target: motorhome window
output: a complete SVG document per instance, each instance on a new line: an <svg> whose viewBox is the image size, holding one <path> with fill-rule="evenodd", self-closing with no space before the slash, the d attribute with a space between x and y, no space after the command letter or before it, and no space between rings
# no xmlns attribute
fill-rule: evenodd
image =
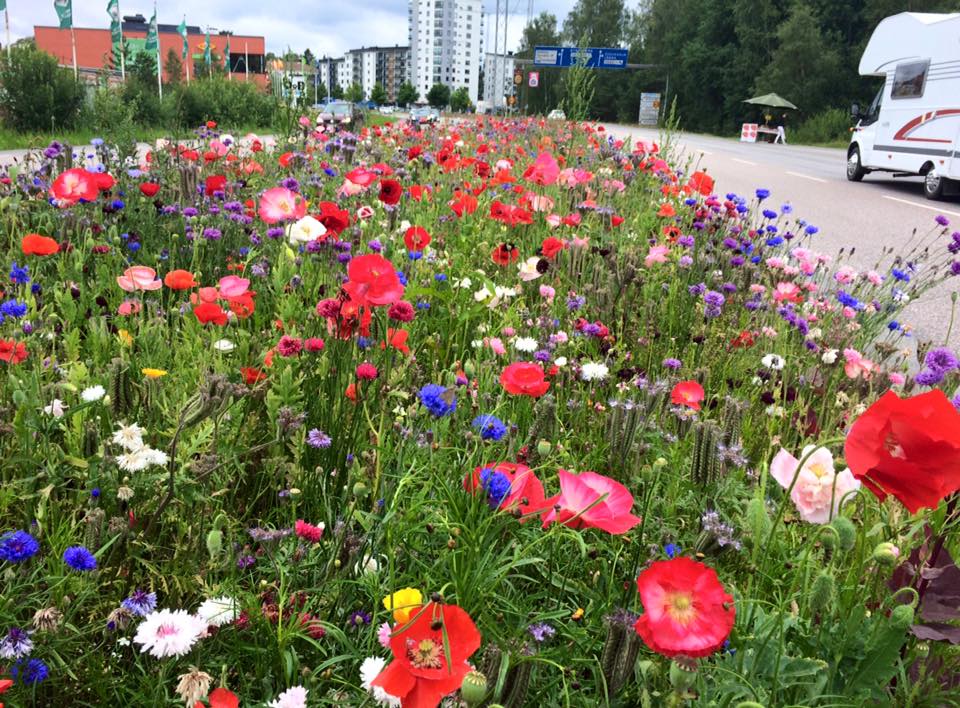
<svg viewBox="0 0 960 708"><path fill-rule="evenodd" d="M891 94L891 98L895 99L914 98L922 97L927 73L930 63L929 59L923 61L901 64L896 67Z"/></svg>

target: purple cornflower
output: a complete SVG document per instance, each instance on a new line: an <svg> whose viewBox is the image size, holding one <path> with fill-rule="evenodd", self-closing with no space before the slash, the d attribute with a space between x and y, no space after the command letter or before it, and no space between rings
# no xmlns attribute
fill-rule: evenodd
<svg viewBox="0 0 960 708"><path fill-rule="evenodd" d="M248 553L243 555L239 556L236 562L238 569L244 569L248 568L252 566L256 563L256 558Z"/></svg>
<svg viewBox="0 0 960 708"><path fill-rule="evenodd" d="M709 318L714 318L720 316L722 308L725 302L725 297L719 292L711 290L707 290L703 295L703 299L705 304L705 316Z"/></svg>
<svg viewBox="0 0 960 708"><path fill-rule="evenodd" d="M941 382L944 376L944 372L927 369L928 370L923 370L916 375L915 381L918 385L931 387Z"/></svg>
<svg viewBox="0 0 960 708"><path fill-rule="evenodd" d="M156 593L138 589L133 592L130 596L122 601L121 606L134 615L144 617L148 615L156 609L157 603Z"/></svg>
<svg viewBox="0 0 960 708"><path fill-rule="evenodd" d="M942 215L937 215L935 218L936 223L943 227L949 226L950 222L946 216Z"/></svg>
<svg viewBox="0 0 960 708"><path fill-rule="evenodd" d="M531 624L528 630L536 642L541 643L545 642L556 634L556 630L549 624L544 622Z"/></svg>
<svg viewBox="0 0 960 708"><path fill-rule="evenodd" d="M222 237L222 231L218 229L212 227L208 227L203 229L203 237L208 240L220 240Z"/></svg>
<svg viewBox="0 0 960 708"><path fill-rule="evenodd" d="M372 617L370 613L360 610L359 610L352 613L348 619L347 623L350 627L357 628L367 626L372 622Z"/></svg>
<svg viewBox="0 0 960 708"><path fill-rule="evenodd" d="M293 533L293 529L282 529L274 530L264 529L260 527L254 527L248 530L248 533L254 541L262 543L277 541Z"/></svg>
<svg viewBox="0 0 960 708"><path fill-rule="evenodd" d="M954 370L960 367L960 362L950 349L944 347L929 350L924 359L924 364L932 371L946 373Z"/></svg>
<svg viewBox="0 0 960 708"><path fill-rule="evenodd" d="M332 440L329 435L317 428L313 428L308 432L307 439L307 443L314 448L328 448L332 445Z"/></svg>
<svg viewBox="0 0 960 708"><path fill-rule="evenodd" d="M28 655L33 650L33 643L30 636L31 632L17 627L9 629L7 634L0 643L0 657L8 660L21 658Z"/></svg>
<svg viewBox="0 0 960 708"><path fill-rule="evenodd" d="M662 365L666 368L671 370L675 370L679 369L683 365L681 361L675 358L667 358L663 360Z"/></svg>

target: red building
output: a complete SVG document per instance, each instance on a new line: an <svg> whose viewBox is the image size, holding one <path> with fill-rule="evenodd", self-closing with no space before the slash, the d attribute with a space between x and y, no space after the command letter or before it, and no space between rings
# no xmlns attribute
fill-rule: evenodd
<svg viewBox="0 0 960 708"><path fill-rule="evenodd" d="M220 31L210 36L212 61L218 66L223 66L223 56L229 42L229 62L230 74L233 79L253 81L264 88L268 85L268 78L265 58L265 38L261 36L242 36ZM109 69L120 72L113 59L110 29L74 28L78 69L87 73ZM52 26L34 26L34 35L37 47L55 56L62 66L73 66L71 30ZM138 52L143 51L149 25L142 15L124 17L121 25L129 62ZM161 57L164 65L164 81L170 79L166 67L166 59L170 49L182 60L183 39L177 30L177 25L158 24ZM197 26L187 26L187 38L193 62L190 68L191 77L207 72L204 60L206 33ZM181 79L186 79L186 65Z"/></svg>

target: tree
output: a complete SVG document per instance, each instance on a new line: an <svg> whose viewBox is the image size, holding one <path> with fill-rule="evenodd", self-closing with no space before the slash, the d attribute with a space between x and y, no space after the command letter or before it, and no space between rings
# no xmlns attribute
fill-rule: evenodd
<svg viewBox="0 0 960 708"><path fill-rule="evenodd" d="M471 110L472 104L467 87L461 87L457 89L450 95L449 102L451 109L455 112L467 112Z"/></svg>
<svg viewBox="0 0 960 708"><path fill-rule="evenodd" d="M628 17L622 0L578 0L563 24L563 39L574 46L595 47L619 47L623 39L623 31L627 24ZM589 117L610 120L617 118L617 99L623 89L624 77L618 72L598 70L590 70L595 76L589 112Z"/></svg>
<svg viewBox="0 0 960 708"><path fill-rule="evenodd" d="M85 94L83 86L75 79L72 70L59 67L56 58L30 44L12 46L9 60L5 52L0 57L0 108L4 116L4 122L19 131L49 130L54 131L75 125L83 105Z"/></svg>
<svg viewBox="0 0 960 708"><path fill-rule="evenodd" d="M407 106L417 102L419 98L419 93L411 82L405 81L399 87L396 99L398 104L402 106Z"/></svg>
<svg viewBox="0 0 960 708"><path fill-rule="evenodd" d="M351 102L356 103L364 100L364 92L362 86L358 83L354 82L345 92L344 97L346 100Z"/></svg>
<svg viewBox="0 0 960 708"><path fill-rule="evenodd" d="M373 102L377 104L382 105L386 103L388 99L387 93L386 91L380 82L376 82L371 90L370 99Z"/></svg>
<svg viewBox="0 0 960 708"><path fill-rule="evenodd" d="M450 103L451 92L449 87L441 83L437 83L432 86L427 95L427 100L431 107L442 109Z"/></svg>
<svg viewBox="0 0 960 708"><path fill-rule="evenodd" d="M312 52L309 48L304 50L302 55L305 63L310 66L315 66L315 57Z"/></svg>
<svg viewBox="0 0 960 708"><path fill-rule="evenodd" d="M167 83L171 85L175 85L179 84L183 76L183 64L180 58L180 53L171 48L168 53L164 62L164 68L167 78Z"/></svg>
<svg viewBox="0 0 960 708"><path fill-rule="evenodd" d="M560 104L563 77L566 70L545 67L539 69L540 75L539 87L530 89L526 84L521 85L520 101L530 113L545 114ZM558 29L556 16L543 11L524 28L517 56L526 59L532 59L534 48L539 45L553 46L561 44L561 38ZM490 80L496 79L491 73Z"/></svg>
<svg viewBox="0 0 960 708"><path fill-rule="evenodd" d="M338 83L334 83L330 91L331 98L335 99L340 100L344 98L344 92L342 86Z"/></svg>

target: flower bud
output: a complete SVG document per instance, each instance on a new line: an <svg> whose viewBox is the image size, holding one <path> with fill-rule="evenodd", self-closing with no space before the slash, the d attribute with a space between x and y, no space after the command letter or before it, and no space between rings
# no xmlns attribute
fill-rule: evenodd
<svg viewBox="0 0 960 708"><path fill-rule="evenodd" d="M537 445L537 451L539 455L544 456L548 455L552 449L552 445L549 441L545 440L540 440Z"/></svg>
<svg viewBox="0 0 960 708"><path fill-rule="evenodd" d="M771 523L764 499L761 497L753 497L747 504L745 515L746 524L752 534L755 544L759 544L763 543L770 530Z"/></svg>
<svg viewBox="0 0 960 708"><path fill-rule="evenodd" d="M844 516L837 516L832 523L832 527L837 531L839 538L839 546L841 550L846 551L853 549L856 544L856 538L857 532L854 523L848 518Z"/></svg>
<svg viewBox="0 0 960 708"><path fill-rule="evenodd" d="M487 693L487 679L484 674L478 671L470 671L465 675L461 688L461 694L464 701L471 707L479 705L484 699Z"/></svg>
<svg viewBox="0 0 960 708"><path fill-rule="evenodd" d="M835 592L835 582L833 577L826 571L821 571L814 581L810 592L809 605L812 610L819 613L825 613L830 611L833 605Z"/></svg>
<svg viewBox="0 0 960 708"><path fill-rule="evenodd" d="M220 554L222 550L223 532L216 528L207 533L206 540L206 546L211 560L215 560Z"/></svg>
<svg viewBox="0 0 960 708"><path fill-rule="evenodd" d="M909 626L913 624L915 616L915 611L912 605L900 605L893 609L890 616L891 626L897 629L906 630Z"/></svg>
<svg viewBox="0 0 960 708"><path fill-rule="evenodd" d="M353 487L353 492L354 496L361 498L366 496L368 492L368 488L364 482L357 482Z"/></svg>
<svg viewBox="0 0 960 708"><path fill-rule="evenodd" d="M900 555L900 551L898 547L892 543L888 542L882 542L875 547L873 554L873 558L878 564L892 566L896 561Z"/></svg>

